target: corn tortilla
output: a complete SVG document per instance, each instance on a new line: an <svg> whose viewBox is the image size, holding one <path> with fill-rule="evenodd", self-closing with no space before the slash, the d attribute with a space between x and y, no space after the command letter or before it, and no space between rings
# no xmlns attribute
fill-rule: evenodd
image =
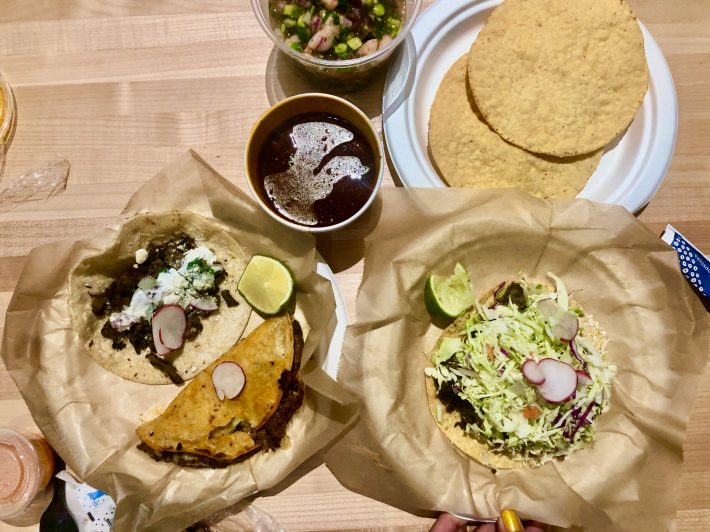
<svg viewBox="0 0 710 532"><path fill-rule="evenodd" d="M462 428L455 426L462 418L457 411L447 412L444 404L437 397L437 392L433 377L426 376L426 391L431 415L439 428L454 445L469 457L487 467L494 469L512 469L533 468L541 465L538 461L510 455L495 451L484 441L466 434ZM427 359L427 367L433 367L431 356L436 353L442 340L447 337L457 337L465 328L465 324L469 317L477 312L475 308L471 308L458 318L443 331ZM593 318L585 313L581 321L581 326L585 331L585 337L601 351L606 337L602 328ZM491 289L479 299L484 304L492 301L496 289ZM582 308L577 302L571 299L569 305Z"/></svg>
<svg viewBox="0 0 710 532"><path fill-rule="evenodd" d="M170 380L165 374L151 365L144 353L137 354L131 344L119 350L113 348L111 340L104 337L100 332L107 318L93 315L91 294L97 294L105 290L113 280L135 262L135 252L153 242L165 241L181 231L193 237L197 246L204 245L212 251L224 268L227 275L219 290L227 290L239 304L229 308L223 301L213 314L202 319L203 329L195 340L185 342L182 348L168 355L182 379L189 380L239 340L247 324L251 311L249 306L237 291L236 285L247 263L247 254L238 243L215 223L193 213L175 212L145 214L132 217L121 225L112 244L107 248L80 261L71 271L68 303L73 326L90 355L104 368L131 381L147 384L170 384Z"/></svg>
<svg viewBox="0 0 710 532"><path fill-rule="evenodd" d="M560 156L572 156L591 152L605 146L628 127L642 102L648 86L648 73L643 38L638 22L624 0L507 0L493 11L470 50L468 67L470 86L477 105L488 124L505 139L529 151Z"/></svg>
<svg viewBox="0 0 710 532"><path fill-rule="evenodd" d="M451 186L484 188L507 187L516 187L541 198L560 197L572 198L582 189L596 168L602 155L601 151L580 157L562 159L537 155L526 151L505 141L485 123L476 108L467 86L467 56L463 56L448 71L441 83L432 106L429 125L429 143L431 154L442 178Z"/></svg>
<svg viewBox="0 0 710 532"><path fill-rule="evenodd" d="M136 432L148 449L150 454L185 465L203 465L199 457L209 458L212 466L229 464L262 448L265 443L256 437L256 431L264 426L276 413L285 393L289 393L284 387L284 375L292 371L297 374L303 342L298 324L287 313L264 322L245 338L234 345L191 381L173 400L160 416L139 426ZM238 363L246 378L244 387L237 397L221 400L217 395L212 379L213 370L224 361ZM298 380L297 387L301 394L304 386Z"/></svg>

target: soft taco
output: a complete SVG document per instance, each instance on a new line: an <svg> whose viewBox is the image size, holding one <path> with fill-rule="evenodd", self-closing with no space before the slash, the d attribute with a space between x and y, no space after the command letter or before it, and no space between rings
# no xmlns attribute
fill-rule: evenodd
<svg viewBox="0 0 710 532"><path fill-rule="evenodd" d="M505 282L476 301L474 305L445 329L428 357L426 372L426 390L431 413L439 427L455 446L472 458L491 468L512 468L535 467L564 456L588 444L594 439L596 418L608 407L612 379L617 368L606 360L605 335L599 324L570 298L562 281L549 273L556 282L556 289L544 283L529 282L524 278Z"/></svg>
<svg viewBox="0 0 710 532"><path fill-rule="evenodd" d="M304 387L298 376L303 345L303 337L300 325L287 314L267 320L205 369L180 392L160 416L139 426L137 432L142 442L139 447L157 460L171 461L179 465L197 467L201 466L222 467L243 459L257 452L280 447L289 422L303 402Z"/></svg>
<svg viewBox="0 0 710 532"><path fill-rule="evenodd" d="M248 322L251 310L237 291L237 283L247 263L247 255L240 245L216 223L194 213L174 212L135 215L120 226L113 242L109 247L81 260L71 271L68 303L73 326L91 356L104 368L126 379L145 384L181 383L193 377L239 340Z"/></svg>

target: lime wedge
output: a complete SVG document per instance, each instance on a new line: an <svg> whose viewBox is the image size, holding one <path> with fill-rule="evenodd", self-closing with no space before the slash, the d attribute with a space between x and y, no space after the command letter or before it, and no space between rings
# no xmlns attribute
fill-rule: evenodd
<svg viewBox="0 0 710 532"><path fill-rule="evenodd" d="M456 263L453 275L447 277L431 273L427 279L425 289L425 301L426 307L431 316L438 319L451 319L460 316L464 311L475 303L475 298L468 274L462 264Z"/></svg>
<svg viewBox="0 0 710 532"><path fill-rule="evenodd" d="M294 287L293 277L288 267L278 260L272 257L261 255L254 255L247 265L238 283L237 290L244 297L251 307L261 314L269 316L280 313L288 303L293 295Z"/></svg>

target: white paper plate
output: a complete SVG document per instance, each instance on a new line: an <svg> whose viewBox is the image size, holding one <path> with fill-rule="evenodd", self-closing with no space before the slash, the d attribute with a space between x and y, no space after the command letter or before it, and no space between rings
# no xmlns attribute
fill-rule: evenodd
<svg viewBox="0 0 710 532"><path fill-rule="evenodd" d="M332 271L325 261L317 254L316 272L321 276L330 281L336 304L336 308L334 314L330 317L328 325L317 351L316 355L323 358L322 368L335 380L337 379L337 374L344 336L348 321L348 316L344 300Z"/></svg>
<svg viewBox="0 0 710 532"><path fill-rule="evenodd" d="M460 56L466 53L491 12L501 0L439 0L428 8L414 24L411 34L401 46L388 72L383 99L383 122L388 151L397 173L406 187L445 187L428 158L428 128L429 112L437 89L446 72ZM609 145L598 167L578 197L623 206L632 212L638 211L651 199L661 185L670 164L675 143L677 127L677 109L676 96L671 73L660 49L646 28L641 24L650 76L648 92L633 122L623 136Z"/></svg>

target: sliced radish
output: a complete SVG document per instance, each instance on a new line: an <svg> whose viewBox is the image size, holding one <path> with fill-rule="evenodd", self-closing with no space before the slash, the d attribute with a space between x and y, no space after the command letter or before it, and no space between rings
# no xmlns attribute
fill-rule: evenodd
<svg viewBox="0 0 710 532"><path fill-rule="evenodd" d="M578 380L578 385L585 386L591 381L591 377L587 371L583 370L576 370L576 372Z"/></svg>
<svg viewBox="0 0 710 532"><path fill-rule="evenodd" d="M157 354L162 357L170 353L172 350L165 345L162 338L162 332L159 326L160 322L153 319L151 323L152 329L152 334Z"/></svg>
<svg viewBox="0 0 710 532"><path fill-rule="evenodd" d="M581 356L577 350L575 342L573 338L569 343L570 350L572 354L583 366L583 367L587 367L587 363L586 362Z"/></svg>
<svg viewBox="0 0 710 532"><path fill-rule="evenodd" d="M544 376L544 382L538 386L538 390L545 400L552 403L562 403L569 399L576 391L578 377L573 367L564 362L549 358L545 358L538 362L536 370Z"/></svg>
<svg viewBox="0 0 710 532"><path fill-rule="evenodd" d="M166 348L173 350L181 347L184 341L184 337L187 327L187 320L184 310L178 305L163 305L154 312L152 319L152 327L154 342L157 337L156 349L159 343L163 344Z"/></svg>
<svg viewBox="0 0 710 532"><path fill-rule="evenodd" d="M212 376L212 382L219 400L229 399L233 399L239 395L245 386L246 381L246 377L241 367L236 362L222 362L213 369Z"/></svg>
<svg viewBox="0 0 710 532"><path fill-rule="evenodd" d="M534 384L539 385L545 383L545 377L542 373L538 368L538 362L532 359L527 359L523 364L521 368L523 374L527 380Z"/></svg>
<svg viewBox="0 0 710 532"><path fill-rule="evenodd" d="M539 301L538 301L536 305L539 311L543 318L548 319L555 315L560 309L553 299L544 299Z"/></svg>
<svg viewBox="0 0 710 532"><path fill-rule="evenodd" d="M189 305L195 309L208 312L213 311L218 309L218 306L212 299L196 298L190 301Z"/></svg>
<svg viewBox="0 0 710 532"><path fill-rule="evenodd" d="M540 314L550 323L550 334L556 339L570 342L576 335L579 328L579 319L575 313L565 310L552 299L544 299L537 302L537 307Z"/></svg>
<svg viewBox="0 0 710 532"><path fill-rule="evenodd" d="M157 354L162 357L170 353L173 350L165 346L160 337L160 330L157 331L153 330L153 334L154 344L155 345Z"/></svg>
<svg viewBox="0 0 710 532"><path fill-rule="evenodd" d="M556 338L568 342L575 338L579 328L579 320L576 314L569 312L562 312L554 317L550 322L551 323L550 332Z"/></svg>

